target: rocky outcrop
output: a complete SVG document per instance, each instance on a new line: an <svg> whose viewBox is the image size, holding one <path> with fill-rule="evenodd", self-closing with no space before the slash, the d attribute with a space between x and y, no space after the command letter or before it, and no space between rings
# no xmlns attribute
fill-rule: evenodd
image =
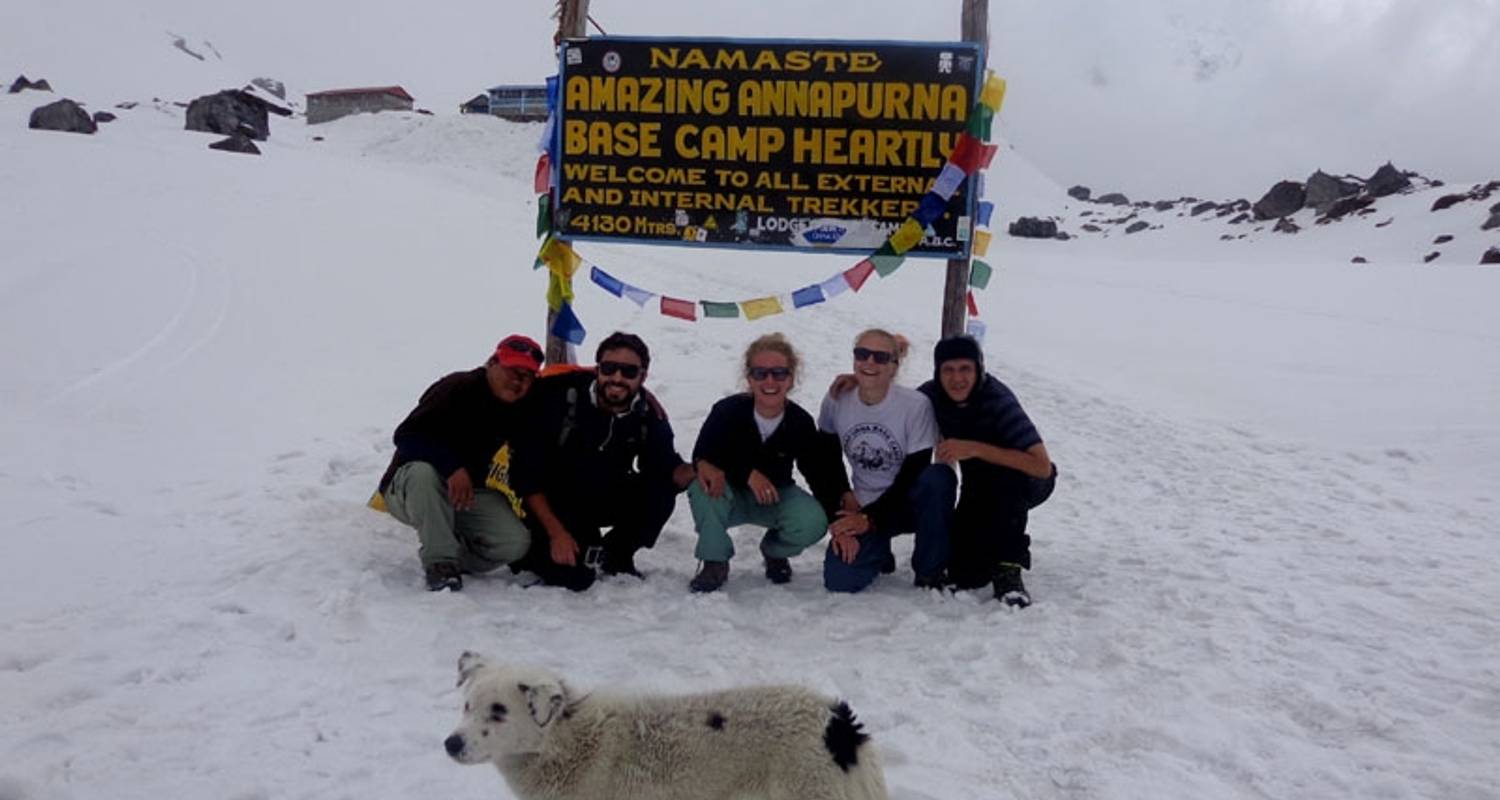
<svg viewBox="0 0 1500 800"><path fill-rule="evenodd" d="M264 77L258 77L251 80L251 84L264 90L270 94L282 100L286 100L286 92L285 85L280 81L272 78Z"/></svg>
<svg viewBox="0 0 1500 800"><path fill-rule="evenodd" d="M242 135L251 139L265 141L269 136L269 113L275 113L282 116L289 116L291 111L276 106L257 96L240 90L225 90L215 94L202 96L194 100L188 105L186 113L186 130L223 134L227 136Z"/></svg>
<svg viewBox="0 0 1500 800"><path fill-rule="evenodd" d="M21 75L9 86L8 93L15 94L26 90L47 91L51 93L52 89L48 81L44 79L33 81L28 80L25 75Z"/></svg>
<svg viewBox="0 0 1500 800"><path fill-rule="evenodd" d="M1284 217L1279 219L1273 229L1274 232L1288 234L1294 234L1300 232L1300 227L1288 217Z"/></svg>
<svg viewBox="0 0 1500 800"><path fill-rule="evenodd" d="M1394 167L1391 163L1387 162L1372 175L1366 183L1365 192L1368 196L1377 198L1397 193L1410 188L1412 184L1407 174Z"/></svg>
<svg viewBox="0 0 1500 800"><path fill-rule="evenodd" d="M1358 194L1360 187L1358 183L1340 179L1318 170L1307 180L1305 190L1305 205L1323 213L1335 203L1343 198Z"/></svg>
<svg viewBox="0 0 1500 800"><path fill-rule="evenodd" d="M1193 206L1190 211L1191 216L1198 216L1206 212L1217 208L1218 204L1211 201L1205 201Z"/></svg>
<svg viewBox="0 0 1500 800"><path fill-rule="evenodd" d="M29 128L33 129L92 134L97 131L97 125L87 112L71 99L64 99L35 109L30 115Z"/></svg>
<svg viewBox="0 0 1500 800"><path fill-rule="evenodd" d="M1500 264L1500 247L1490 247L1483 255L1479 263L1482 265L1487 264Z"/></svg>
<svg viewBox="0 0 1500 800"><path fill-rule="evenodd" d="M1257 220L1278 219L1296 213L1304 206L1306 197L1304 184L1293 181L1281 181L1271 188L1252 208Z"/></svg>
<svg viewBox="0 0 1500 800"><path fill-rule="evenodd" d="M1426 255L1423 259L1423 263L1430 263L1438 259L1442 254L1438 251L1433 251Z"/></svg>
<svg viewBox="0 0 1500 800"><path fill-rule="evenodd" d="M1340 199L1330 206L1319 221L1321 223L1326 223L1330 221L1335 221L1351 213L1365 209L1374 203L1374 198L1359 195Z"/></svg>
<svg viewBox="0 0 1500 800"><path fill-rule="evenodd" d="M259 155L260 151L249 137L242 135L234 135L209 145L209 149L238 153Z"/></svg>
<svg viewBox="0 0 1500 800"><path fill-rule="evenodd" d="M1431 207L1431 211L1435 212L1447 209L1470 198L1468 194L1449 194L1438 198Z"/></svg>
<svg viewBox="0 0 1500 800"><path fill-rule="evenodd" d="M1112 192L1101 196L1094 201L1098 203L1112 205L1129 205L1132 203L1124 193Z"/></svg>
<svg viewBox="0 0 1500 800"><path fill-rule="evenodd" d="M1030 217L1021 217L1011 223L1007 230L1012 237L1046 239L1055 238L1058 232L1056 221Z"/></svg>
<svg viewBox="0 0 1500 800"><path fill-rule="evenodd" d="M1091 197L1091 191L1088 187L1080 185L1076 185L1067 190L1067 194L1073 199L1081 201L1089 201Z"/></svg>
<svg viewBox="0 0 1500 800"><path fill-rule="evenodd" d="M116 115L107 111L98 111L93 114L92 118L96 125L111 122L117 119Z"/></svg>
<svg viewBox="0 0 1500 800"><path fill-rule="evenodd" d="M1171 210L1175 205L1175 201L1161 200L1163 201L1157 201L1151 205L1154 211L1163 212Z"/></svg>
<svg viewBox="0 0 1500 800"><path fill-rule="evenodd" d="M1133 234L1148 229L1151 225L1145 221L1137 221L1126 228L1125 233L1128 234Z"/></svg>
<svg viewBox="0 0 1500 800"><path fill-rule="evenodd" d="M1486 222L1481 225L1481 230L1490 230L1500 228L1500 211L1495 211Z"/></svg>

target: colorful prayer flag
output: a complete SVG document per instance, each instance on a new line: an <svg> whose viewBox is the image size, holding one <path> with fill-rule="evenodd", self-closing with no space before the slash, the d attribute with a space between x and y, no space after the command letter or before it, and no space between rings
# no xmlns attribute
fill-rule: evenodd
<svg viewBox="0 0 1500 800"><path fill-rule="evenodd" d="M981 201L977 207L977 224L985 227L989 227L994 209L994 204L989 201Z"/></svg>
<svg viewBox="0 0 1500 800"><path fill-rule="evenodd" d="M991 109L981 104L976 104L973 108L966 124L966 131L975 138L981 141L987 141L991 138L994 113Z"/></svg>
<svg viewBox="0 0 1500 800"><path fill-rule="evenodd" d="M558 311L564 304L572 301L574 297L573 287L571 281L564 279L555 271L550 271L549 276L549 283L546 297L549 308L554 311Z"/></svg>
<svg viewBox="0 0 1500 800"><path fill-rule="evenodd" d="M551 271L566 279L570 280L580 264L581 260L568 243L555 237L549 237L542 247L538 257Z"/></svg>
<svg viewBox="0 0 1500 800"><path fill-rule="evenodd" d="M536 165L534 175L534 192L538 194L545 194L549 191L551 175L550 158L548 152L542 152Z"/></svg>
<svg viewBox="0 0 1500 800"><path fill-rule="evenodd" d="M985 322L979 319L976 318L968 320L965 331L982 345L987 331L987 326Z"/></svg>
<svg viewBox="0 0 1500 800"><path fill-rule="evenodd" d="M623 296L636 303L639 307L644 308L647 303L658 296L654 293L628 284L623 284L621 291Z"/></svg>
<svg viewBox="0 0 1500 800"><path fill-rule="evenodd" d="M991 232L986 230L977 230L974 235L974 239L972 247L972 255L980 257L985 256L992 237Z"/></svg>
<svg viewBox="0 0 1500 800"><path fill-rule="evenodd" d="M912 217L924 227L930 225L944 214L947 206L947 199L934 191L924 195Z"/></svg>
<svg viewBox="0 0 1500 800"><path fill-rule="evenodd" d="M538 211L536 236L540 237L551 231L550 194L543 194L538 196Z"/></svg>
<svg viewBox="0 0 1500 800"><path fill-rule="evenodd" d="M998 145L992 144L980 145L979 152L979 156L977 161L976 170L987 170L998 150Z"/></svg>
<svg viewBox="0 0 1500 800"><path fill-rule="evenodd" d="M947 162L955 165L966 174L972 174L977 171L977 164L981 154L981 143L967 132L959 135L958 140Z"/></svg>
<svg viewBox="0 0 1500 800"><path fill-rule="evenodd" d="M697 305L691 301L663 296L660 300L660 310L662 314L690 321L696 321L696 315Z"/></svg>
<svg viewBox="0 0 1500 800"><path fill-rule="evenodd" d="M552 75L545 78L546 96L547 107L549 112L556 111L558 103L559 95L560 83L558 75Z"/></svg>
<svg viewBox="0 0 1500 800"><path fill-rule="evenodd" d="M991 278L993 271L992 267L983 261L976 259L970 263L970 286L981 290L986 288Z"/></svg>
<svg viewBox="0 0 1500 800"><path fill-rule="evenodd" d="M972 317L977 317L979 314L979 310L973 291L969 290L966 295L968 314Z"/></svg>
<svg viewBox="0 0 1500 800"><path fill-rule="evenodd" d="M754 320L767 316L782 313L784 309L781 303L777 297L772 296L740 302L741 306L747 319Z"/></svg>
<svg viewBox="0 0 1500 800"><path fill-rule="evenodd" d="M942 169L934 184L932 192L946 200L956 192L967 176L963 169L954 164L948 162Z"/></svg>
<svg viewBox="0 0 1500 800"><path fill-rule="evenodd" d="M825 298L832 298L850 289L850 285L844 273L840 272L822 282L819 287Z"/></svg>
<svg viewBox="0 0 1500 800"><path fill-rule="evenodd" d="M818 284L813 284L793 292L791 297L794 308L802 308L811 305L824 302L825 298L823 291Z"/></svg>
<svg viewBox="0 0 1500 800"><path fill-rule="evenodd" d="M904 262L904 256L887 251L885 247L869 258L876 272L883 278L895 272Z"/></svg>
<svg viewBox="0 0 1500 800"><path fill-rule="evenodd" d="M705 318L737 318L739 315L739 307L736 303L730 302L705 301L700 301L703 308L703 313Z"/></svg>
<svg viewBox="0 0 1500 800"><path fill-rule="evenodd" d="M858 292L869 277L876 270L873 261L867 258L842 273L848 285L853 291Z"/></svg>
<svg viewBox="0 0 1500 800"><path fill-rule="evenodd" d="M597 266L591 267L590 276L591 281L609 293L617 297L621 297L624 290L624 283L621 281L609 275Z"/></svg>
<svg viewBox="0 0 1500 800"><path fill-rule="evenodd" d="M563 303L556 316L551 330L551 334L574 345L582 344L586 335L586 330L572 309L571 303Z"/></svg>
<svg viewBox="0 0 1500 800"><path fill-rule="evenodd" d="M924 235L925 225L912 218L908 218L889 239L887 243L892 251L897 254L903 254L921 242ZM887 273L882 272L882 277Z"/></svg>
<svg viewBox="0 0 1500 800"><path fill-rule="evenodd" d="M993 113L998 113L1002 105L1006 92L1007 85L1004 79L990 72L987 77L980 94L980 102Z"/></svg>

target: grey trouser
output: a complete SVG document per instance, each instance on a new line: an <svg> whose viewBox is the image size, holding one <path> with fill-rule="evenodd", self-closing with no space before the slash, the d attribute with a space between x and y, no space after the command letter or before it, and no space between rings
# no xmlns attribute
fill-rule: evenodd
<svg viewBox="0 0 1500 800"><path fill-rule="evenodd" d="M530 534L504 495L481 485L475 487L473 507L464 511L455 510L448 498L446 481L429 463L413 461L402 465L395 473L384 495L389 514L416 529L420 540L419 557L424 568L441 562L456 563L463 572L486 572L523 557L530 545Z"/></svg>

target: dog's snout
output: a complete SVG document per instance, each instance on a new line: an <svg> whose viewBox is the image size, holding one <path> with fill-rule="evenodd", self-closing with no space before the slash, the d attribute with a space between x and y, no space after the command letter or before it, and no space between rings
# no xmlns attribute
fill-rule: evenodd
<svg viewBox="0 0 1500 800"><path fill-rule="evenodd" d="M465 744L462 736L455 734L448 737L444 742L444 746L448 754L452 757L457 757L464 749Z"/></svg>

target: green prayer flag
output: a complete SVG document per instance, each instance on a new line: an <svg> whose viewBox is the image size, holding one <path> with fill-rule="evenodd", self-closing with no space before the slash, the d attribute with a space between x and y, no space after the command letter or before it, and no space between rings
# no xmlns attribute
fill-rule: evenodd
<svg viewBox="0 0 1500 800"><path fill-rule="evenodd" d="M986 142L990 140L994 111L981 104L976 104L973 108L967 123L966 129L969 134L978 140Z"/></svg>
<svg viewBox="0 0 1500 800"><path fill-rule="evenodd" d="M970 269L970 286L980 289L986 288L992 276L993 272L992 267L983 261L975 259L971 262Z"/></svg>
<svg viewBox="0 0 1500 800"><path fill-rule="evenodd" d="M703 309L703 314L705 318L735 318L739 316L739 307L737 303L729 302L704 301L699 301Z"/></svg>
<svg viewBox="0 0 1500 800"><path fill-rule="evenodd" d="M539 195L538 202L538 214L536 228L536 236L540 238L551 231L550 194Z"/></svg>

